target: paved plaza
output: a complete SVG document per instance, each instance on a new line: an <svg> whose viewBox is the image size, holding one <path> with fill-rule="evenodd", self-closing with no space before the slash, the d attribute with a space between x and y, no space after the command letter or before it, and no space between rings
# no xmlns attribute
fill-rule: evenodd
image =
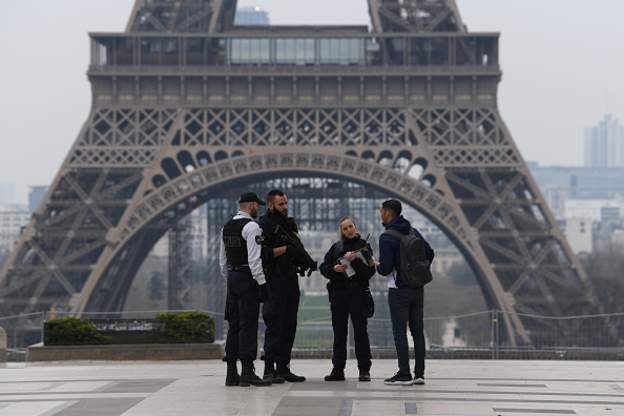
<svg viewBox="0 0 624 416"><path fill-rule="evenodd" d="M329 360L298 360L293 364L294 370L309 377L307 383L278 385L268 388L225 388L224 383L225 365L218 361L164 363L144 362L114 363L28 364L8 364L0 370L0 416L178 416L201 415L321 415L325 416L410 415L514 416L531 415L597 415L624 416L624 362L523 361L428 361L428 377L426 386L395 387L383 385L383 378L391 375L396 368L393 360L374 360L371 383L358 383L353 362L347 370L348 381L331 383L322 381L322 377L330 368Z"/></svg>

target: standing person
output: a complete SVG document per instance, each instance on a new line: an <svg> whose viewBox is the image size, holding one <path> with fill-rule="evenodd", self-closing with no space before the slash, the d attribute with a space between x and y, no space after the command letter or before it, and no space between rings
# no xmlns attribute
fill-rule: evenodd
<svg viewBox="0 0 624 416"><path fill-rule="evenodd" d="M288 199L284 192L277 190L271 190L267 197L268 209L266 214L260 218L259 223L262 228L266 247L265 254L263 259L268 282L268 301L263 306L263 316L266 326L264 349L265 369L263 379L272 380L277 377L290 382L305 382L305 377L294 374L290 369L291 354L296 333L297 318L300 296L298 274L308 270L316 270L316 264L305 250L298 236L298 228L293 218L288 217Z"/></svg>
<svg viewBox="0 0 624 416"><path fill-rule="evenodd" d="M370 293L369 288L369 280L375 273L371 247L360 235L352 217L345 217L339 222L340 240L331 246L320 267L320 272L330 281L327 286L330 299L334 337L332 362L333 368L330 375L325 377L325 381L341 381L345 380L344 370L347 357L348 320L350 315L354 330L355 349L358 365L360 381L370 381L371 356L370 345L367 329L367 319ZM358 256L358 251L367 251L367 255L363 259ZM348 271L347 261L353 269Z"/></svg>
<svg viewBox="0 0 624 416"><path fill-rule="evenodd" d="M421 385L425 383L425 346L423 322L424 285L431 280L430 265L434 257L434 251L417 230L401 215L402 205L398 200L388 200L383 203L379 213L386 230L379 238L380 257L377 271L388 279L388 300L392 324L393 335L398 358L399 370L393 377L387 379L383 382L390 385L397 384L404 385L417 384ZM415 357L414 379L412 379L409 363L409 351L406 329L408 325L413 338ZM409 247L410 253L405 249Z"/></svg>
<svg viewBox="0 0 624 416"><path fill-rule="evenodd" d="M260 302L265 301L267 291L261 256L261 248L257 241L257 237L261 236L261 227L254 221L258 216L259 205L266 205L255 193L249 192L241 195L239 201L240 211L223 227L220 251L220 265L222 274L227 280L226 316L229 324L225 349L227 367L226 386L269 386L272 382L261 379L256 375L253 363L257 353L257 337ZM240 358L242 365L242 374L238 375L237 362Z"/></svg>

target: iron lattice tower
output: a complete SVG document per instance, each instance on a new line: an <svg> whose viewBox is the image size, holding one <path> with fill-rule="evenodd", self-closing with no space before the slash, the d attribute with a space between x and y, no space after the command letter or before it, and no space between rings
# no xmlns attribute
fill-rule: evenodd
<svg viewBox="0 0 624 416"><path fill-rule="evenodd" d="M91 33L92 58L88 73L93 95L92 111L45 198L2 271L0 291L3 310L8 313L50 309L117 311L123 307L126 289L152 245L181 218L217 195L216 190L288 175L338 178L371 187L402 199L438 225L461 250L477 275L488 304L504 312L504 328L510 345L541 343L548 327L537 327L517 313L560 315L598 312L590 284L541 195L497 108L497 90L501 77L498 33L475 33L467 31L454 0L368 0L373 32L364 26L233 27L235 0L137 0L125 33Z"/></svg>

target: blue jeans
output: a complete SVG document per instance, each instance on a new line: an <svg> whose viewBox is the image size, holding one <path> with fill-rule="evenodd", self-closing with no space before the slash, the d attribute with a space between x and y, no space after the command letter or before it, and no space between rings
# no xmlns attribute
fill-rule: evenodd
<svg viewBox="0 0 624 416"><path fill-rule="evenodd" d="M418 289L402 288L390 288L388 294L388 300L392 324L393 334L398 359L399 371L404 374L411 374L409 363L409 348L407 338L407 330L408 324L414 341L415 364L415 374L418 376L424 375L425 365L425 345L423 321L424 289L422 287Z"/></svg>

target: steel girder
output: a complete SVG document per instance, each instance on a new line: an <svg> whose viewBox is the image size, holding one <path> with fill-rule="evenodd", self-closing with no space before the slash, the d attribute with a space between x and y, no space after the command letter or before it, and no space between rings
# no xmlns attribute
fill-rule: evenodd
<svg viewBox="0 0 624 416"><path fill-rule="evenodd" d="M168 289L168 310L183 310L190 300L192 287L192 270L191 224L188 217L178 221L171 230L169 234Z"/></svg>
<svg viewBox="0 0 624 416"><path fill-rule="evenodd" d="M370 14L374 29L377 33L402 32L465 32L465 27L455 0L368 0Z"/></svg>
<svg viewBox="0 0 624 416"><path fill-rule="evenodd" d="M136 0L127 27L127 32L192 32L211 33L220 32L233 26L237 0Z"/></svg>

